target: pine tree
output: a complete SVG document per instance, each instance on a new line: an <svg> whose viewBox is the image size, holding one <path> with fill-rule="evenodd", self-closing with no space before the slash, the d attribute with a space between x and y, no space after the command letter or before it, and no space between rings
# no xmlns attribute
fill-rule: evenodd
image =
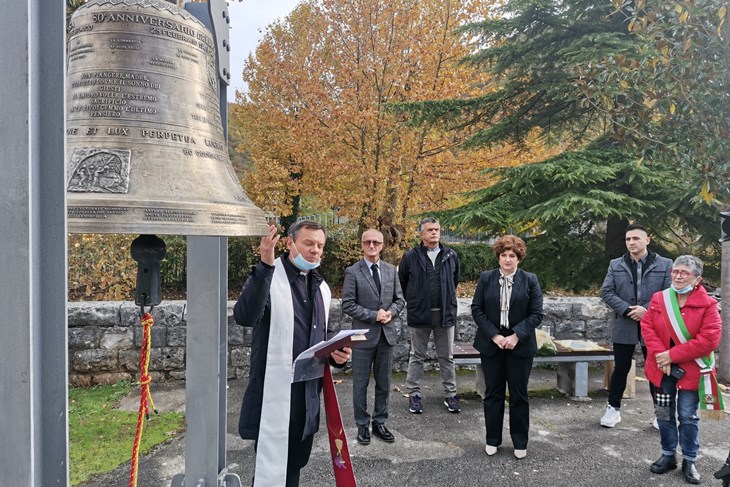
<svg viewBox="0 0 730 487"><path fill-rule="evenodd" d="M604 251L606 222L612 219L620 220L628 217L642 221L657 234L665 234L684 220L689 221L686 234L699 234L710 231L712 212L710 208L676 207L673 196L685 190L672 169L662 169L641 164L615 144L604 139L579 150L567 151L539 163L489 170L494 184L469 194L472 199L469 204L451 211L438 213L439 217L455 226L472 231L483 231L491 235L513 233L533 236L525 265L540 270L540 278L544 285L575 290L584 289L601 282L606 270L606 255L613 257L625 251L622 226L619 233L619 248ZM672 249L662 249L662 254L672 253Z"/></svg>
<svg viewBox="0 0 730 487"><path fill-rule="evenodd" d="M587 103L576 86L581 66L600 63L605 57L631 49L632 41L625 26L608 3L582 0L511 0L494 12L494 17L464 27L461 32L475 39L475 53L463 59L464 63L478 65L489 71L496 81L479 97L398 105L396 109L409 111L415 124L436 122L451 128L479 127L463 144L467 148L511 142L523 142L535 128L552 141L567 140L579 144L612 132L614 127L603 123L598 111Z"/></svg>
<svg viewBox="0 0 730 487"><path fill-rule="evenodd" d="M495 235L509 231L536 235L531 245L551 250L552 275L542 277L573 288L585 287L589 282L576 285L572 278L579 275L594 283L605 270L605 265L595 265L624 252L624 228L629 221L638 219L657 233L667 235L677 228L683 229L678 238L692 236L707 223L707 212L698 211L691 194L684 192L679 174L662 164L647 166L626 139L621 126L605 114L585 92L583 79L587 70L601 70L609 59L626 55L636 48L636 41L627 28L626 17L609 3L581 0L513 0L505 2L492 18L465 27L463 32L475 39L475 52L463 61L481 66L499 81L477 97L398 105L394 110L410 114L410 123L435 125L452 130L471 130L463 146L469 148L521 142L537 132L547 141L560 144L566 149L562 154L536 164L493 170L494 185L471 194L474 199L464 206L442 214L446 223L482 230ZM554 257L566 253L565 263ZM616 93L615 104L620 100L620 93ZM696 218L685 219L689 212ZM598 235L605 236L602 245Z"/></svg>

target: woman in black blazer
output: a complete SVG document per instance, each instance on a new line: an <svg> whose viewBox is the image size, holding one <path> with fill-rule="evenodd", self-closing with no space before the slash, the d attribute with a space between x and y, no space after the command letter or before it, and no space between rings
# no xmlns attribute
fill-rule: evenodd
<svg viewBox="0 0 730 487"><path fill-rule="evenodd" d="M526 253L524 240L512 235L505 235L495 242L493 249L500 268L481 272L471 307L477 329L474 347L480 352L486 387L484 406L486 429L486 441L485 452L490 456L495 454L502 441L503 418L505 406L506 386L509 386L510 432L516 458L520 459L526 457L529 426L528 382L532 366L533 358L537 351L535 331L543 319L542 294L537 277L518 268Z"/></svg>

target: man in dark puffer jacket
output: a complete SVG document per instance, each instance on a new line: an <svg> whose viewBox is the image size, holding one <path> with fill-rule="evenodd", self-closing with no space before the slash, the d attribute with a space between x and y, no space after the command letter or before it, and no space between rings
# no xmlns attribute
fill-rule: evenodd
<svg viewBox="0 0 730 487"><path fill-rule="evenodd" d="M434 218L424 218L417 229L422 241L419 246L406 252L400 263L398 275L407 304L407 318L411 339L411 347L406 384L409 395L409 409L411 413L419 414L423 411L420 384L423 374L423 366L430 337L432 333L439 364L445 397L444 404L451 413L460 413L458 397L456 393L455 366L453 358L454 326L456 322L457 310L456 288L460 279L459 262L457 254L453 249L439 244L440 238L440 223Z"/></svg>

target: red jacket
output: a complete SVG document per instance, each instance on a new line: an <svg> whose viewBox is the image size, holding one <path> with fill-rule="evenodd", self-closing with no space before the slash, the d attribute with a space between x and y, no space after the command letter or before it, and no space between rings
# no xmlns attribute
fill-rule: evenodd
<svg viewBox="0 0 730 487"><path fill-rule="evenodd" d="M698 286L690 295L681 312L685 325L693 338L683 344L674 343L670 350L671 326L662 316L663 300L659 291L653 295L647 312L641 321L641 333L647 348L647 356L645 366L645 374L647 379L656 386L660 386L664 374L657 366L655 356L669 349L672 362L683 368L687 372L677 383L677 389L698 390L701 369L694 359L708 355L718 347L720 341L722 327L717 301L709 296L702 286Z"/></svg>

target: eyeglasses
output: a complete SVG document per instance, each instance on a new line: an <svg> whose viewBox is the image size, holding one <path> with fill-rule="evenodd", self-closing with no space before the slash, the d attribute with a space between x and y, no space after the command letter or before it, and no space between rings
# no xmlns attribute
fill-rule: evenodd
<svg viewBox="0 0 730 487"><path fill-rule="evenodd" d="M679 277L684 278L695 275L690 272L685 270L672 269L674 270L671 270L671 275L674 277Z"/></svg>
<svg viewBox="0 0 730 487"><path fill-rule="evenodd" d="M378 246L382 245L383 243L382 241L370 240L365 240L361 242L363 245L368 246L372 245L377 247Z"/></svg>

